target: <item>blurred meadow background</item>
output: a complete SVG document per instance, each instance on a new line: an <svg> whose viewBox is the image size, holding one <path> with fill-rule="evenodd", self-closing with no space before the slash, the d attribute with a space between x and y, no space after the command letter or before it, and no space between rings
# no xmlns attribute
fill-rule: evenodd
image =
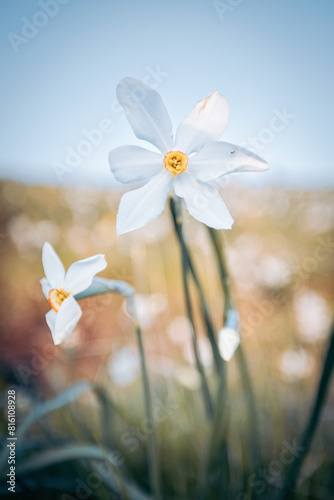
<svg viewBox="0 0 334 500"><path fill-rule="evenodd" d="M3 445L7 435L6 390L16 388L17 429L26 427L17 444L17 498L151 500L146 449L150 432L145 426L140 362L134 330L122 297L112 294L81 300L83 316L72 334L61 346L55 347L44 316L49 309L38 282L44 275L40 253L45 241L51 242L67 269L74 261L104 252L108 265L103 277L127 281L135 287L152 391L163 499L281 500L285 477L302 452L299 441L311 414L333 325L334 307L334 183L331 147L333 106L333 3L329 1L204 1L137 2L133 1L17 0L0 2L0 49L2 57L1 106L0 195L1 439ZM180 253L167 207L161 217L139 230L117 237L115 229L116 214L123 187L112 178L107 161L108 150L124 144L141 144L134 136L115 97L116 83L127 74L143 80L162 95L175 127L200 99L215 89L224 94L230 104L230 124L222 139L254 150L269 162L269 172L232 176L223 183L220 192L235 221L232 231L222 232L231 289L241 320L241 345L248 364L256 406L255 413L236 356L226 365L228 385L224 426L224 453L202 470L213 434L204 409L182 289ZM310 500L334 498L334 393L331 387L292 499ZM223 325L223 300L215 258L205 227L186 215L185 230L217 332ZM212 394L218 392L212 353L193 286L192 295L201 355ZM9 465L2 462L0 494L9 498L5 476ZM68 458L79 445L88 446L72 459ZM260 449L260 459L254 462L254 445ZM112 461L107 459L105 449L112 450ZM67 448L67 458L56 453Z"/></svg>
<svg viewBox="0 0 334 500"><path fill-rule="evenodd" d="M144 453L147 437L141 426L143 417L140 366L133 327L124 307L124 299L112 294L80 301L84 315L75 330L61 346L55 347L44 317L48 307L37 280L42 277L41 247L46 240L52 243L67 267L74 261L99 252L103 248L109 265L102 276L128 281L138 289L138 306L152 383L154 408L164 408L157 432L166 498L193 498L199 463L209 435L209 429L200 394L200 380L195 366L189 325L185 312L180 273L179 251L168 212L142 229L119 238L114 230L119 193L26 186L6 181L1 186L1 247L2 389L12 385L18 388L17 410L20 422L38 402L53 397L84 377L104 387L118 409L110 421L114 449L126 458L125 467L130 477L137 479L143 488L147 488ZM310 413L322 368L334 311L332 191L307 192L275 189L249 190L230 185L221 191L236 221L233 231L223 232L232 289L241 318L243 348L246 352L257 404L257 422L252 422L235 357L228 366L230 498L250 498L257 491L260 498L276 498L286 470L275 465L287 443L294 447ZM22 455L77 442L101 443L101 427L97 416L98 404L90 393L38 421L23 442ZM331 498L333 494L333 392L331 390L312 449L303 468L299 498ZM185 222L187 238L191 245L217 331L222 325L222 297L213 255L204 226L188 217ZM79 486L59 470L30 480L41 489L54 486L60 499L63 492ZM208 378L215 388L212 351L201 318L197 315L200 349ZM247 453L253 425L257 427L262 456L262 476L256 480ZM102 498L103 484L93 487L86 484L87 470L82 463L74 467L76 478L81 478L97 498ZM62 483L56 485L52 478L57 473L63 475Z"/></svg>

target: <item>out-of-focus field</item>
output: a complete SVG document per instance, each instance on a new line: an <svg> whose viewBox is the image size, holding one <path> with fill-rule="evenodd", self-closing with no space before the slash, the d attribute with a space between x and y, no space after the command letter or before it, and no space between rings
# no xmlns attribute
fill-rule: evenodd
<svg viewBox="0 0 334 500"><path fill-rule="evenodd" d="M41 258L42 243L49 241L55 248L66 268L74 261L99 253L106 254L108 267L101 275L107 278L124 280L134 285L139 295L138 303L150 373L154 380L154 390L174 395L176 385L182 393L179 404L194 400L199 387L198 375L194 367L189 326L185 314L180 268L180 256L167 205L163 215L142 229L123 236L117 236L115 230L116 211L120 197L118 193L22 186L14 183L0 183L1 331L1 385L3 390L12 382L22 387L22 396L18 403L18 411L23 415L29 410L32 398L43 399L54 395L80 378L88 378L108 387L131 418L135 419L140 373L134 333L122 297L111 295L82 301L83 316L77 328L64 344L56 348L43 316L50 308L41 291L39 280L44 276ZM225 248L233 293L241 317L242 341L248 360L259 408L259 429L265 456L269 461L279 454L284 442L291 442L298 437L307 420L321 371L334 311L334 191L285 191L280 189L248 190L230 186L221 193L235 221L233 230L224 232ZM205 228L186 215L184 224L189 246L193 250L217 331L222 325L222 299L215 260ZM304 477L308 477L333 456L334 438L331 432L334 418L334 395L331 391L314 444L314 452L303 468ZM239 373L234 359L229 363L230 405L239 423L246 419L241 393ZM201 413L193 415L179 409L175 418L187 436L197 435ZM197 316L203 360L208 374L213 370L213 362L201 318ZM326 483L315 498L329 498L333 491ZM242 431L238 439L242 443Z"/></svg>

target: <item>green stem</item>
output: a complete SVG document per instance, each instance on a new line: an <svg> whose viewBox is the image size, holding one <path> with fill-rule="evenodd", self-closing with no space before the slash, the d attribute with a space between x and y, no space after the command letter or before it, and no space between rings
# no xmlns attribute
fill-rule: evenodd
<svg viewBox="0 0 334 500"><path fill-rule="evenodd" d="M227 270L227 268L219 236L218 231L214 230L214 229L207 226L210 238L214 249L219 271L219 274L223 292L224 298L224 304L223 325L225 325L227 317L228 311L233 308L232 304L232 300L229 286L230 282Z"/></svg>
<svg viewBox="0 0 334 500"><path fill-rule="evenodd" d="M180 207L172 198L170 202L173 220L183 259L183 268L187 267L192 276L199 298L201 312L205 323L213 351L215 363L219 377L219 385L215 409L213 416L213 424L209 441L209 445L207 449L204 453L199 472L199 486L198 499L203 500L207 496L209 488L209 477L211 468L219 469L219 473L222 479L224 486L219 492L220 498L227 498L228 493L229 473L228 454L226 438L227 426L227 381L226 377L225 364L220 356L212 323L209 311L204 294L189 251L186 244L183 233L180 212Z"/></svg>
<svg viewBox="0 0 334 500"><path fill-rule="evenodd" d="M176 233L183 257L192 276L198 295L202 315L206 328L208 337L212 347L217 372L222 376L223 366L222 360L220 356L216 340L216 337L204 293L202 288L195 268L189 251L186 244L183 233L181 220L180 219L180 210L173 198L170 198L170 206L174 225Z"/></svg>
<svg viewBox="0 0 334 500"><path fill-rule="evenodd" d="M220 474L222 481L222 486L219 492L219 498L225 499L228 498L229 476L229 469L228 450L226 438L228 427L228 405L227 382L226 373L224 376L220 377L217 397L217 401L211 433L208 446L199 473L199 489L198 500L203 500L207 497L209 490L209 484L210 472L216 467Z"/></svg>
<svg viewBox="0 0 334 500"><path fill-rule="evenodd" d="M128 311L132 319L136 333L139 351L140 355L143 385L146 417L152 424L154 421L152 407L152 400L147 367L145 354L141 330L138 319L134 300L135 296L133 295L126 298ZM150 480L153 494L155 500L162 500L158 462L158 458L157 445L155 436L155 432L148 434L148 459Z"/></svg>
<svg viewBox="0 0 334 500"><path fill-rule="evenodd" d="M192 340L193 346L197 369L200 375L202 391L206 410L206 411L211 421L213 417L213 407L212 403L209 389L199 351L198 344L197 336L193 314L192 309L190 294L188 283L188 267L183 254L182 254L182 274L184 293L185 297L186 307L188 318L190 322L192 333Z"/></svg>
<svg viewBox="0 0 334 500"><path fill-rule="evenodd" d="M191 326L193 347L197 369L199 373L201 381L201 385L205 407L211 421L213 417L213 407L209 389L205 374L204 368L202 364L198 346L197 336L193 314L188 280L188 276L190 271L189 260L189 255L183 238L180 218L173 200L171 204L172 217L174 224L175 230L177 234L180 245L182 264L182 275L183 285L187 315Z"/></svg>
<svg viewBox="0 0 334 500"><path fill-rule="evenodd" d="M326 399L334 366L334 328L333 328L327 351L322 374L309 420L303 433L300 443L300 451L298 456L291 466L288 472L284 487L283 489L282 500L288 500L292 499L294 495L293 491L295 487L302 465L310 449L315 432L318 425L320 416Z"/></svg>
<svg viewBox="0 0 334 500"><path fill-rule="evenodd" d="M236 356L237 360L246 398L248 402L250 420L252 423L251 449L252 457L252 463L258 465L260 460L259 437L257 422L257 413L254 394L249 370L246 357L244 354L241 344L237 349ZM213 247L218 265L221 284L225 302L224 305L223 323L225 326L228 312L234 308L232 296L230 289L230 281L225 260L219 232L213 228L207 227Z"/></svg>

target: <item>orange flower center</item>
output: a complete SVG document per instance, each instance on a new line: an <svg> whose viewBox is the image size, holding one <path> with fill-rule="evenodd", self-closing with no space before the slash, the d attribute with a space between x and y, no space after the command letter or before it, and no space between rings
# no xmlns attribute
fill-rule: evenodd
<svg viewBox="0 0 334 500"><path fill-rule="evenodd" d="M180 151L171 151L166 154L165 154L163 162L164 162L165 166L166 169L175 175L177 175L185 171L187 167L188 162L188 158L187 155Z"/></svg>
<svg viewBox="0 0 334 500"><path fill-rule="evenodd" d="M54 311L58 312L59 309L61 305L69 295L61 289L51 289L49 293L48 301L50 305Z"/></svg>

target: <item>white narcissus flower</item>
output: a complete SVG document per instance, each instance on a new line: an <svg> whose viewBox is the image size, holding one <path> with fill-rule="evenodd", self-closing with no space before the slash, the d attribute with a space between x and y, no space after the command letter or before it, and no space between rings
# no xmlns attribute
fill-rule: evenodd
<svg viewBox="0 0 334 500"><path fill-rule="evenodd" d="M233 172L252 171L262 171L268 168L266 161L258 155L244 148L225 142L218 142L228 123L229 108L225 97L217 92L213 92L196 104L193 110L180 124L173 139L171 120L159 94L147 85L133 78L124 78L117 86L117 97L137 138L148 141L162 153L153 152L137 146L121 146L111 151L109 155L110 167L116 179L124 183L133 182L146 182L141 188L125 193L122 197L118 211L116 228L119 235L139 228L159 216L163 209L169 192L172 187L176 195L183 198L191 215L208 226L218 229L231 229L233 220L212 182L222 176Z"/></svg>
<svg viewBox="0 0 334 500"><path fill-rule="evenodd" d="M72 331L78 322L82 314L81 309L74 297L77 294L84 291L90 286L95 275L106 268L107 264L104 255L100 254L73 263L66 272L61 261L50 243L46 242L43 247L42 260L45 274L45 278L41 279L42 291L50 304L52 309L46 314L46 320L52 334L54 342L57 345L64 341Z"/></svg>
<svg viewBox="0 0 334 500"><path fill-rule="evenodd" d="M228 362L231 360L234 354L240 343L240 336L238 331L232 328L225 327L218 331L218 345L219 351L223 359Z"/></svg>
<svg viewBox="0 0 334 500"><path fill-rule="evenodd" d="M229 362L233 358L234 354L240 343L239 324L239 315L236 309L232 309L228 312L225 326L219 330L218 335L218 346L220 354L225 361Z"/></svg>

